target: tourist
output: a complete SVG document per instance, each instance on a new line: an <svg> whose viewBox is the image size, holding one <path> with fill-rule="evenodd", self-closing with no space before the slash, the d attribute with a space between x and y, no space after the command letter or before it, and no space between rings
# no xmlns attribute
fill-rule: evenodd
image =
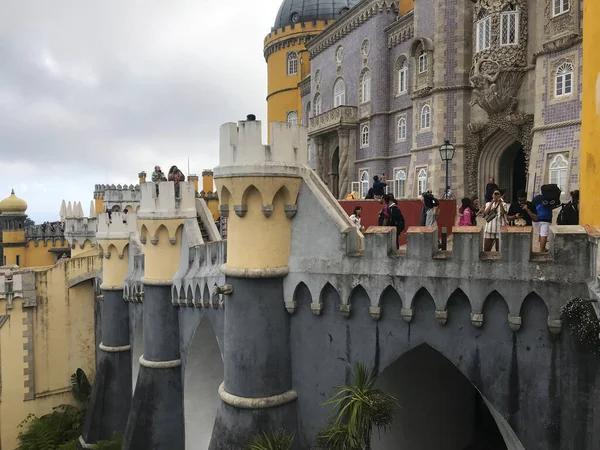
<svg viewBox="0 0 600 450"><path fill-rule="evenodd" d="M501 192L497 189L492 194L493 200L486 203L485 209L484 211L486 223L484 233L484 251L491 251L493 246L499 252L499 247L500 231L501 227L507 225L506 216L506 204L502 199Z"/></svg>
<svg viewBox="0 0 600 450"><path fill-rule="evenodd" d="M387 226L389 221L389 210L382 196L379 200L380 204L383 205L378 215L378 226Z"/></svg>
<svg viewBox="0 0 600 450"><path fill-rule="evenodd" d="M428 209L427 205L425 201L426 196L432 195L432 190L430 189L425 192L421 193L422 199L423 197L423 202L424 204L421 213L419 226L426 226L427 214Z"/></svg>
<svg viewBox="0 0 600 450"><path fill-rule="evenodd" d="M156 165L152 174L152 182L157 183L163 181L167 181L167 179L160 167L161 166Z"/></svg>
<svg viewBox="0 0 600 450"><path fill-rule="evenodd" d="M430 190L423 194L423 199L426 210L425 215L425 226L430 227L437 227L437 218L439 214L439 200L435 198Z"/></svg>
<svg viewBox="0 0 600 450"><path fill-rule="evenodd" d="M396 202L392 196L388 194L384 194L383 201L387 208L387 214L388 218L387 222L387 226L392 226L396 228L397 235L396 238L396 244L397 250L399 247L399 239L400 235L404 229L405 225L405 221L403 216Z"/></svg>
<svg viewBox="0 0 600 450"><path fill-rule="evenodd" d="M458 226L473 226L473 220L476 214L471 207L472 205L471 198L466 197L461 200L461 205L458 211L460 216L459 217Z"/></svg>
<svg viewBox="0 0 600 450"><path fill-rule="evenodd" d="M527 200L527 196L525 190L520 189L517 193L517 202L512 202L507 214L507 219L510 226L532 226L532 222L533 220L531 211L535 211L535 205L531 202Z"/></svg>
<svg viewBox="0 0 600 450"><path fill-rule="evenodd" d="M385 174L382 174L381 180L376 174L373 178L374 182L372 187L375 200L376 199L381 199L385 193L385 188L387 187Z"/></svg>
<svg viewBox="0 0 600 450"><path fill-rule="evenodd" d="M175 189L175 193L176 197L179 197L179 183L185 181L185 176L174 164L169 171L168 177L168 181L173 181L174 183Z"/></svg>
<svg viewBox="0 0 600 450"><path fill-rule="evenodd" d="M362 228L361 222L361 218L362 208L361 206L356 206L354 209L353 213L350 217L350 219L359 230L359 231L363 232L365 230L363 226Z"/></svg>
<svg viewBox="0 0 600 450"><path fill-rule="evenodd" d="M579 190L575 190L570 193L570 202L561 205L562 207L557 218L557 225L579 225Z"/></svg>
<svg viewBox="0 0 600 450"><path fill-rule="evenodd" d="M488 184L486 185L485 192L485 197L484 197L486 204L492 201L493 197L493 193L494 191L499 189L498 185L495 182L494 178L490 177Z"/></svg>
<svg viewBox="0 0 600 450"><path fill-rule="evenodd" d="M477 226L477 217L481 215L483 213L480 209L479 200L477 196L473 196L471 199L471 204L469 208L470 208L473 213L471 216L472 222L472 226Z"/></svg>

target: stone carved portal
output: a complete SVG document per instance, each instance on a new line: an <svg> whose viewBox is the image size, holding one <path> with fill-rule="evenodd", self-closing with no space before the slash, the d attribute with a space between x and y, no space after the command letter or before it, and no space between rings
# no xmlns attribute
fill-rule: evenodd
<svg viewBox="0 0 600 450"><path fill-rule="evenodd" d="M473 122L468 125L469 135L467 142L465 159L467 182L467 190L470 195L480 194L489 175L497 177L500 173L500 157L494 167L482 167L482 159L489 159L484 151L495 153L503 151L514 142L520 143L521 147L518 163L523 165L518 171L524 170L523 177L527 177L528 168L532 144L533 115L518 111L518 94L527 71L526 60L527 30L527 6L525 0L480 0L475 7L473 32L477 32L477 21L489 17L491 42L489 48L474 54L470 80L473 87L471 105L481 107L487 114L489 120L482 122ZM517 41L514 45L501 45L500 41L503 30L502 24L509 22L504 15L516 16L515 26ZM501 149L494 148L494 137L500 133L510 136L512 142L504 142ZM489 173L479 173L486 169Z"/></svg>

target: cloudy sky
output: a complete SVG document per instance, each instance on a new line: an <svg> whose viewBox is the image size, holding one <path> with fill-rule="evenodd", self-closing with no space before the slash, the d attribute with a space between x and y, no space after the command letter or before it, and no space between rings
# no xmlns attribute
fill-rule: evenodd
<svg viewBox="0 0 600 450"><path fill-rule="evenodd" d="M167 169L175 163L187 173L187 157L193 174L218 164L218 129L222 123L242 119L250 112L266 120L266 65L262 52L263 40L274 20L281 0L230 0L226 2L203 0L51 0L2 0L0 19L0 199L9 195L11 188L29 203L28 214L34 221L57 220L61 200L81 201L86 213L96 183L136 183L138 171L150 173L156 163Z"/></svg>

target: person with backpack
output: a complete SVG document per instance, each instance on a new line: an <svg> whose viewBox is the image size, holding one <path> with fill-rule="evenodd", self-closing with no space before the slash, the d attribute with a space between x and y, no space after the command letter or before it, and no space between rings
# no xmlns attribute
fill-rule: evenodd
<svg viewBox="0 0 600 450"><path fill-rule="evenodd" d="M555 184L550 184L541 186L541 194L536 195L533 199L533 203L536 209L535 213L529 210L526 206L522 208L532 217L534 228L539 235L540 252L544 252L548 251L546 247L549 232L549 228L552 222L552 210L560 206L560 199L561 189Z"/></svg>
<svg viewBox="0 0 600 450"><path fill-rule="evenodd" d="M561 205L561 210L557 218L557 225L579 225L579 190L575 190L570 193L570 197L571 197L569 202Z"/></svg>
<svg viewBox="0 0 600 450"><path fill-rule="evenodd" d="M391 226L395 227L397 232L396 245L397 249L399 249L399 238L401 234L405 227L405 220L400 209L390 194L384 194L383 200L387 208L388 213L388 217L387 226Z"/></svg>

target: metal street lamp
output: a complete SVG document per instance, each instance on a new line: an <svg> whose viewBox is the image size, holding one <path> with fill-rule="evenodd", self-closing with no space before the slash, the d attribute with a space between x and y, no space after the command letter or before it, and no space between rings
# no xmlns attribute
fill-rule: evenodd
<svg viewBox="0 0 600 450"><path fill-rule="evenodd" d="M455 154L455 147L448 140L444 140L444 144L441 145L439 150L442 161L444 161L446 165L446 184L444 198L448 198L448 191L449 183L448 185L449 171L449 162L451 162Z"/></svg>

